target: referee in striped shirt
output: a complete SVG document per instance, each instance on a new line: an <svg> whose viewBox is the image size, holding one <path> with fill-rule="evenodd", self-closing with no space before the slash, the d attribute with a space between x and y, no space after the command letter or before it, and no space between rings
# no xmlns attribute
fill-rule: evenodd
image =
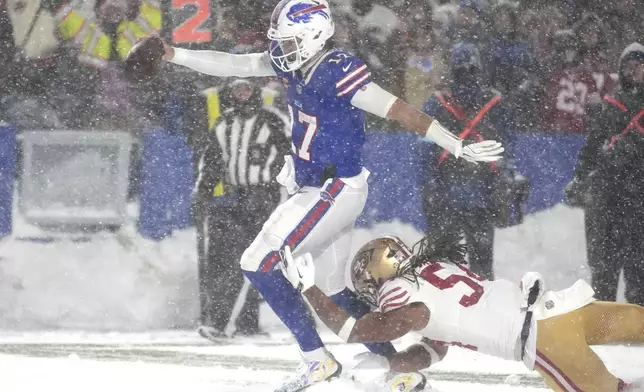
<svg viewBox="0 0 644 392"><path fill-rule="evenodd" d="M261 230L262 225L281 201L281 187L274 179L284 163L283 157L289 153L290 143L288 121L285 115L275 108L264 104L261 88L247 80L237 79L227 85L220 94L223 111L206 137L199 165L198 193L207 206L205 217L199 220L205 243L203 247L205 255L200 273L200 284L207 297L206 304L202 304L200 335L212 340L234 334L255 335L261 333L258 323L258 295L245 281L237 263L243 252Z"/></svg>

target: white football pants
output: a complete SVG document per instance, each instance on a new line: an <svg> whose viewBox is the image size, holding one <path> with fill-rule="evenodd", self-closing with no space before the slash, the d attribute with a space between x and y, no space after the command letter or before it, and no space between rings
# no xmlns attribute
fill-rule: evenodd
<svg viewBox="0 0 644 392"><path fill-rule="evenodd" d="M303 188L275 210L264 225L261 231L250 246L243 254L241 260L242 269L248 271L271 272L279 265L280 259L279 251L286 246L290 246L294 257L307 253L312 253L316 269L316 285L328 295L335 295L346 288L345 276L351 250L352 231L356 220L363 210L368 194L367 178L370 173L365 168L361 174L352 178L327 180L321 188L309 187Z"/></svg>

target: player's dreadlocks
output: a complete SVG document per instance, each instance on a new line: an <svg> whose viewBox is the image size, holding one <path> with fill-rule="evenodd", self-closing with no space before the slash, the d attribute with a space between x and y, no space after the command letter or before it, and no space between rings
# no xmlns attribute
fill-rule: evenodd
<svg viewBox="0 0 644 392"><path fill-rule="evenodd" d="M406 279L412 282L417 282L417 270L421 267L429 263L436 262L459 264L464 264L467 250L466 245L461 244L462 235L449 234L451 235L441 235L433 237L429 236L425 237L412 246L412 251L413 255L409 261L400 265L397 275Z"/></svg>

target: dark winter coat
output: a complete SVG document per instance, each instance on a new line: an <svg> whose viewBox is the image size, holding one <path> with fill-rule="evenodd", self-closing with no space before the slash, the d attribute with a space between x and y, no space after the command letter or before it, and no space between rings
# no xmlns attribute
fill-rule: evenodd
<svg viewBox="0 0 644 392"><path fill-rule="evenodd" d="M495 179L500 175L505 175L508 169L507 162L511 162L511 132L512 124L510 115L504 100L496 90L478 87L473 93L469 105L459 105L450 92L435 93L424 105L423 111L436 119L443 125L457 135L462 134L467 125L460 121L455 116L446 106L441 103L441 98L455 107L459 107L464 111L469 123L486 105L497 96L502 99L489 110L475 128L483 139L497 140L506 146L505 163L475 165L462 159L458 159L451 155L445 155L443 149L435 146L425 167L431 172L428 177L432 176L436 185L450 202L471 208L490 208L492 202L491 197ZM465 140L477 140L472 133Z"/></svg>
<svg viewBox="0 0 644 392"><path fill-rule="evenodd" d="M491 86L500 90L506 95L514 92L528 76L531 69L531 59L530 50L528 46L516 40L500 36L491 40L489 48L490 58L489 62L491 74L490 78L491 82Z"/></svg>
<svg viewBox="0 0 644 392"><path fill-rule="evenodd" d="M603 103L594 109L592 114L591 129L585 144L580 151L575 175L577 182L584 185L580 191L585 193L597 203L642 211L644 200L641 193L644 188L644 169L642 165L644 161L644 86L633 86L623 76L623 65L625 60L634 56L644 59L644 46L636 43L627 47L621 56L619 69L620 87L614 94L605 96ZM642 116L635 124L631 121L638 115Z"/></svg>

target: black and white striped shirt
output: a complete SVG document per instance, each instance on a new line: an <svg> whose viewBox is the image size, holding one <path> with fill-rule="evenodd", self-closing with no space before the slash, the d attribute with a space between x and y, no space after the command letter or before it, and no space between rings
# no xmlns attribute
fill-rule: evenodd
<svg viewBox="0 0 644 392"><path fill-rule="evenodd" d="M289 154L290 148L288 120L284 114L270 106L264 106L252 117L242 117L233 109L226 110L217 121L211 131L210 139L211 143L215 141L219 147L218 152L221 168L220 175L226 184L236 186L251 186L273 182L283 163L283 156Z"/></svg>

